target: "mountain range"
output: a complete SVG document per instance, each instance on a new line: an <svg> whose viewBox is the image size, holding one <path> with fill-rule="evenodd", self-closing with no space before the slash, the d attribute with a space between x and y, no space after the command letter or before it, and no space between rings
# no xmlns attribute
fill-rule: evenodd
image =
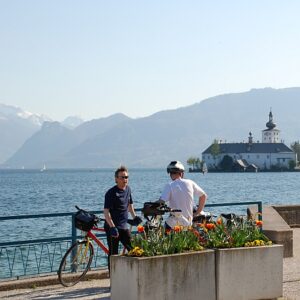
<svg viewBox="0 0 300 300"><path fill-rule="evenodd" d="M255 141L261 142L261 131L265 129L271 108L277 128L281 130L281 137L287 145L299 139L300 133L300 123L298 119L298 111L300 111L300 88L293 88L279 89L265 88L263 89L253 89L247 92L221 95L203 100L192 105L171 110L161 111L146 117L135 119L130 118L120 113L107 117L84 122L74 128L70 128L58 122L44 121L43 125L24 141L23 145L1 166L7 168L40 168L45 164L50 168L79 168L116 167L122 163L132 167L164 167L170 160L180 160L184 162L191 156L201 157L201 153L212 143L214 139L230 142L246 142L250 131ZM0 136L2 140L2 129L0 124Z"/></svg>

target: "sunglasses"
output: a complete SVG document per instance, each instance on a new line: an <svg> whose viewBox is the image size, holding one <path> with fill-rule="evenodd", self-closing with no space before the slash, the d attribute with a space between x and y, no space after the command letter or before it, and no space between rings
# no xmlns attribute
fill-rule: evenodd
<svg viewBox="0 0 300 300"><path fill-rule="evenodd" d="M128 179L130 177L128 176L118 176L119 179Z"/></svg>

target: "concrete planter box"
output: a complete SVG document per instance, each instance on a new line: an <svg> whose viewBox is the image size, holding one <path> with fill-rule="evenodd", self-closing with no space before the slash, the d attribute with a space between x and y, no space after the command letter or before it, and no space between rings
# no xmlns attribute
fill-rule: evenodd
<svg viewBox="0 0 300 300"><path fill-rule="evenodd" d="M244 248L218 249L216 251L216 295L218 300L271 299L281 297L283 292L283 245L273 245L271 246L254 247Z"/></svg>
<svg viewBox="0 0 300 300"><path fill-rule="evenodd" d="M166 300L199 299L216 300L215 279L215 253L212 249L203 251L151 257L141 257L111 256L111 300L145 300L162 299Z"/></svg>

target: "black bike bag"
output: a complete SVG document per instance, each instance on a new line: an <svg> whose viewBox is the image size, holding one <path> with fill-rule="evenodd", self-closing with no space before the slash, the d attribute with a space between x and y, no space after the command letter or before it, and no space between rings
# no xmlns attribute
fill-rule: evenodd
<svg viewBox="0 0 300 300"><path fill-rule="evenodd" d="M94 225L96 225L99 220L97 216L93 214L83 210L79 210L75 215L75 227L83 231L87 231L91 230Z"/></svg>
<svg viewBox="0 0 300 300"><path fill-rule="evenodd" d="M162 204L157 202L145 202L143 206L142 210L141 210L145 217L149 216L153 216L162 215L165 213L165 210L162 209Z"/></svg>

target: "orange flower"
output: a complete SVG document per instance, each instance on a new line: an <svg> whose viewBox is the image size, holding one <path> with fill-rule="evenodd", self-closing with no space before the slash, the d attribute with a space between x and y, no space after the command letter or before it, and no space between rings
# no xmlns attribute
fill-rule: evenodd
<svg viewBox="0 0 300 300"><path fill-rule="evenodd" d="M218 218L217 220L217 224L220 225L222 224L222 218Z"/></svg>
<svg viewBox="0 0 300 300"><path fill-rule="evenodd" d="M205 225L208 230L211 230L215 228L215 224L212 223L208 223Z"/></svg>
<svg viewBox="0 0 300 300"><path fill-rule="evenodd" d="M200 233L196 230L191 230L196 237L200 238Z"/></svg>
<svg viewBox="0 0 300 300"><path fill-rule="evenodd" d="M171 232L171 229L166 229L165 232L168 236Z"/></svg>
<svg viewBox="0 0 300 300"><path fill-rule="evenodd" d="M256 221L256 225L260 227L263 225L263 221L257 220Z"/></svg>
<svg viewBox="0 0 300 300"><path fill-rule="evenodd" d="M175 227L173 228L175 232L180 232L181 231L181 227L176 225L177 226L173 226Z"/></svg>
<svg viewBox="0 0 300 300"><path fill-rule="evenodd" d="M144 232L144 227L142 225L138 225L140 226L137 226L137 231L140 233Z"/></svg>

